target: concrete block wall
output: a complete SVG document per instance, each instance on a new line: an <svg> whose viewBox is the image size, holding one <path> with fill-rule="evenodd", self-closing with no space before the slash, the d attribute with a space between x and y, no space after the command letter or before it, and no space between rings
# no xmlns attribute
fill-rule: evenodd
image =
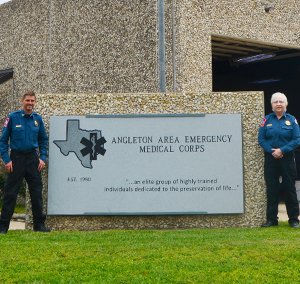
<svg viewBox="0 0 300 284"><path fill-rule="evenodd" d="M38 93L82 94L99 93L122 93L155 92L159 91L158 40L158 0L109 0L102 1L96 0L85 1L57 0L13 0L0 6L0 69L14 68L15 94L20 97L25 89L33 89ZM165 0L166 74L166 92L174 91L173 80L173 57L175 53L176 92L212 92L211 34L285 44L300 47L300 1L290 0ZM173 48L173 36L172 2L174 5L175 52ZM264 7L269 5L276 8L267 13Z"/></svg>
<svg viewBox="0 0 300 284"><path fill-rule="evenodd" d="M168 113L200 113L215 114L238 113L242 114L243 140L244 185L245 209L245 214L211 215L133 216L48 216L47 225L53 230L92 230L115 229L169 229L192 228L214 228L237 227L259 227L266 219L266 192L263 174L263 152L257 141L257 133L261 122L264 116L264 100L262 92L243 92L241 93L171 93L163 94L159 93L113 94L39 94L35 110L42 115L47 129L49 125L50 116L61 115L116 114L138 114L145 113L149 114ZM45 210L47 205L47 168L43 171ZM27 215L26 228L32 228L32 220L29 200L27 200Z"/></svg>

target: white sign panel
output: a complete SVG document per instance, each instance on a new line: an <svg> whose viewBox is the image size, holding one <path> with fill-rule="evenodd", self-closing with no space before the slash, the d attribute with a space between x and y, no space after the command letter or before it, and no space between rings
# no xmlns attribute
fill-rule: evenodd
<svg viewBox="0 0 300 284"><path fill-rule="evenodd" d="M210 114L208 115L167 115L101 116L55 116L50 118L48 191L48 215L129 215L196 214L232 214L244 212L242 137L241 114Z"/></svg>

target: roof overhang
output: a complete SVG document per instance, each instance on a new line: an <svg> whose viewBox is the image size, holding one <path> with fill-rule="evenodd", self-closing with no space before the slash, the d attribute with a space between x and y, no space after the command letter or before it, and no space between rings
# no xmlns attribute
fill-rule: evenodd
<svg viewBox="0 0 300 284"><path fill-rule="evenodd" d="M1 84L7 81L12 78L13 78L13 69L8 69L4 70L0 70L0 84Z"/></svg>
<svg viewBox="0 0 300 284"><path fill-rule="evenodd" d="M237 65L252 62L254 62L246 59L250 58L261 57L260 61L265 60L273 60L285 58L292 57L300 56L300 47L288 44L274 43L267 42L242 38L232 37L222 35L212 34L211 36L212 54L212 58L213 62L220 61L229 60L233 65Z"/></svg>

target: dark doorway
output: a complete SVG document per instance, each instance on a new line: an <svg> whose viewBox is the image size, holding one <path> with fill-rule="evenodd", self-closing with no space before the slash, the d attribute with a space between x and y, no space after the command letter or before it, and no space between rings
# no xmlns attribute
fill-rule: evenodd
<svg viewBox="0 0 300 284"><path fill-rule="evenodd" d="M230 60L213 62L213 92L224 91L264 91L265 101L265 113L267 114L271 112L270 98L273 93L280 92L286 94L289 103L288 108L288 112L300 120L300 56L266 61L259 61L251 63L239 65L232 65ZM291 49L290 53L293 52Z"/></svg>

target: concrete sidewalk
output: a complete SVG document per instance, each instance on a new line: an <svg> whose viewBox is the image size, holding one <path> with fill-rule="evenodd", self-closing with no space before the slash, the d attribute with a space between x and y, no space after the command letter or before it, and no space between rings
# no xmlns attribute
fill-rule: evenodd
<svg viewBox="0 0 300 284"><path fill-rule="evenodd" d="M25 228L25 222L15 221L11 221L10 224L9 230L24 230Z"/></svg>
<svg viewBox="0 0 300 284"><path fill-rule="evenodd" d="M287 217L286 207L284 203L280 203L279 205L278 212L279 221L288 221L288 215Z"/></svg>
<svg viewBox="0 0 300 284"><path fill-rule="evenodd" d="M279 221L288 221L288 216L287 216L285 204L281 203L280 205L279 203L279 214L278 212ZM11 221L10 224L9 230L24 230L25 228L25 222L13 221Z"/></svg>

